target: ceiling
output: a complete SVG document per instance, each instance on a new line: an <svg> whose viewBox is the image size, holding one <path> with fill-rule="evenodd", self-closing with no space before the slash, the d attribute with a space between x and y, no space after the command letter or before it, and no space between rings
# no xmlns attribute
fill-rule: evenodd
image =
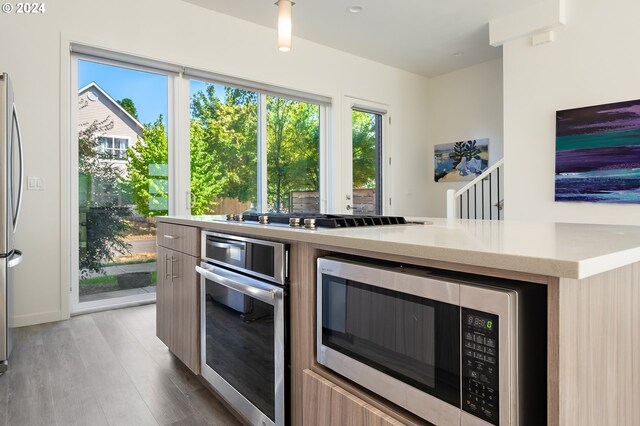
<svg viewBox="0 0 640 426"><path fill-rule="evenodd" d="M295 0L293 11L293 49L296 49L295 36L418 74L431 77L500 57L502 49L489 46L489 21L523 9L542 0ZM219 12L272 28L276 28L277 8L274 4L275 0L182 0ZM355 14L348 11L349 7L354 5L363 6L362 12Z"/></svg>

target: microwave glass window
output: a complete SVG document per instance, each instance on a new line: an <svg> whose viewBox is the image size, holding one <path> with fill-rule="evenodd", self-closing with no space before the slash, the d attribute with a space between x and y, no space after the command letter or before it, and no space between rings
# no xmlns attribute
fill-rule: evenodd
<svg viewBox="0 0 640 426"><path fill-rule="evenodd" d="M453 404L459 404L460 334L460 307L324 274L322 284L322 338L323 344L363 363Z"/></svg>

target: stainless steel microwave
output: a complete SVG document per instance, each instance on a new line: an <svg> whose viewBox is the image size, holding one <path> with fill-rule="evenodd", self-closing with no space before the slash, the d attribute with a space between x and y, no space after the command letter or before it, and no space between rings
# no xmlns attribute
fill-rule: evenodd
<svg viewBox="0 0 640 426"><path fill-rule="evenodd" d="M492 286L477 277L446 273L388 263L384 264L326 256L318 259L317 294L317 359L319 363L399 406L436 425L478 426L483 425L540 425L546 423L546 291L543 286L503 280L491 280Z"/></svg>

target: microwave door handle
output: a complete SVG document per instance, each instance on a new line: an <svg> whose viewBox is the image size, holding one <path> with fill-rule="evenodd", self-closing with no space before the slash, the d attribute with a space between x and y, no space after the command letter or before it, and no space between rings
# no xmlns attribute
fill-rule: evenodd
<svg viewBox="0 0 640 426"><path fill-rule="evenodd" d="M13 229L15 233L21 208L23 193L24 164L24 159L22 141L20 126L16 108L14 103L12 113L13 119L16 125L16 129L18 138L18 145L20 164L20 175L19 182L18 199L16 205L16 210L15 215L13 219Z"/></svg>
<svg viewBox="0 0 640 426"><path fill-rule="evenodd" d="M260 288L255 285L256 281L250 278L234 274L233 278L225 276L199 266L195 266L196 272L208 279L216 283L267 303L273 306L275 298L282 299L283 289L265 283L259 282Z"/></svg>

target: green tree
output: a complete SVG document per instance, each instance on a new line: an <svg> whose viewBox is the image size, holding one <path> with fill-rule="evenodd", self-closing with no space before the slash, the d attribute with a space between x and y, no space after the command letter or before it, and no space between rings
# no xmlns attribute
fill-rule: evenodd
<svg viewBox="0 0 640 426"><path fill-rule="evenodd" d="M218 93L220 86L208 85L206 89L193 94L191 102L190 148L191 152L191 191L194 195L191 212L195 215L214 212L216 198L232 198L243 202L250 201L255 204L257 192L257 162L258 98L257 93L228 87ZM318 190L319 183L319 106L312 104L267 96L267 202L272 210L288 209L288 194L294 190ZM147 125L139 142L128 151L128 167L134 202L139 213L151 215L166 214L166 181L159 186L159 176L150 176L148 171L158 164L167 164L167 147L166 134L160 118L155 123Z"/></svg>
<svg viewBox="0 0 640 426"><path fill-rule="evenodd" d="M210 149L210 145L205 136L205 130L197 121L192 121L190 128L190 151L191 193L195 195L191 201L191 213L195 215L211 213L213 208L212 202L215 197L219 196L225 183L224 180L220 179L222 174L220 170L221 163L216 160L214 151Z"/></svg>
<svg viewBox="0 0 640 426"><path fill-rule="evenodd" d="M267 176L267 201L270 208L275 211L290 210L288 194L292 191L309 191L318 190L319 186L319 106L312 104L275 97L267 97L267 149L268 153Z"/></svg>
<svg viewBox="0 0 640 426"><path fill-rule="evenodd" d="M116 101L116 102L132 116L137 120L138 120L138 116L137 109L132 99L128 98L123 98L122 100Z"/></svg>
<svg viewBox="0 0 640 426"><path fill-rule="evenodd" d="M210 85L204 90L193 95L191 104L192 118L192 134L201 135L202 140L192 138L192 154L195 144L209 154L212 163L211 167L219 173L215 181L218 194L208 194L213 197L235 198L243 202L256 201L257 181L257 97L255 93L239 89L225 88L223 102L216 92L214 85ZM192 190L195 176L192 173ZM201 129L194 134L194 128Z"/></svg>
<svg viewBox="0 0 640 426"><path fill-rule="evenodd" d="M162 114L157 120L144 126L142 137L139 137L136 144L127 149L127 169L133 202L137 211L146 216L166 215L168 211L168 144L166 131L162 119Z"/></svg>
<svg viewBox="0 0 640 426"><path fill-rule="evenodd" d="M353 188L375 188L376 184L376 166L377 162L376 155L376 117L374 114L355 110L352 113L352 133L353 167Z"/></svg>
<svg viewBox="0 0 640 426"><path fill-rule="evenodd" d="M104 188L109 188L109 194L117 198L122 187L121 171L109 160L109 156L101 152L99 137L113 128L113 121L109 115L103 120L80 124L78 143L79 201L80 235L79 266L82 277L86 277L90 272L104 273L102 264L113 260L114 252L125 254L129 251L129 246L124 240L124 233L129 229L125 219L129 213L129 209L118 205L104 195ZM79 109L86 108L87 104L85 100L79 104Z"/></svg>

